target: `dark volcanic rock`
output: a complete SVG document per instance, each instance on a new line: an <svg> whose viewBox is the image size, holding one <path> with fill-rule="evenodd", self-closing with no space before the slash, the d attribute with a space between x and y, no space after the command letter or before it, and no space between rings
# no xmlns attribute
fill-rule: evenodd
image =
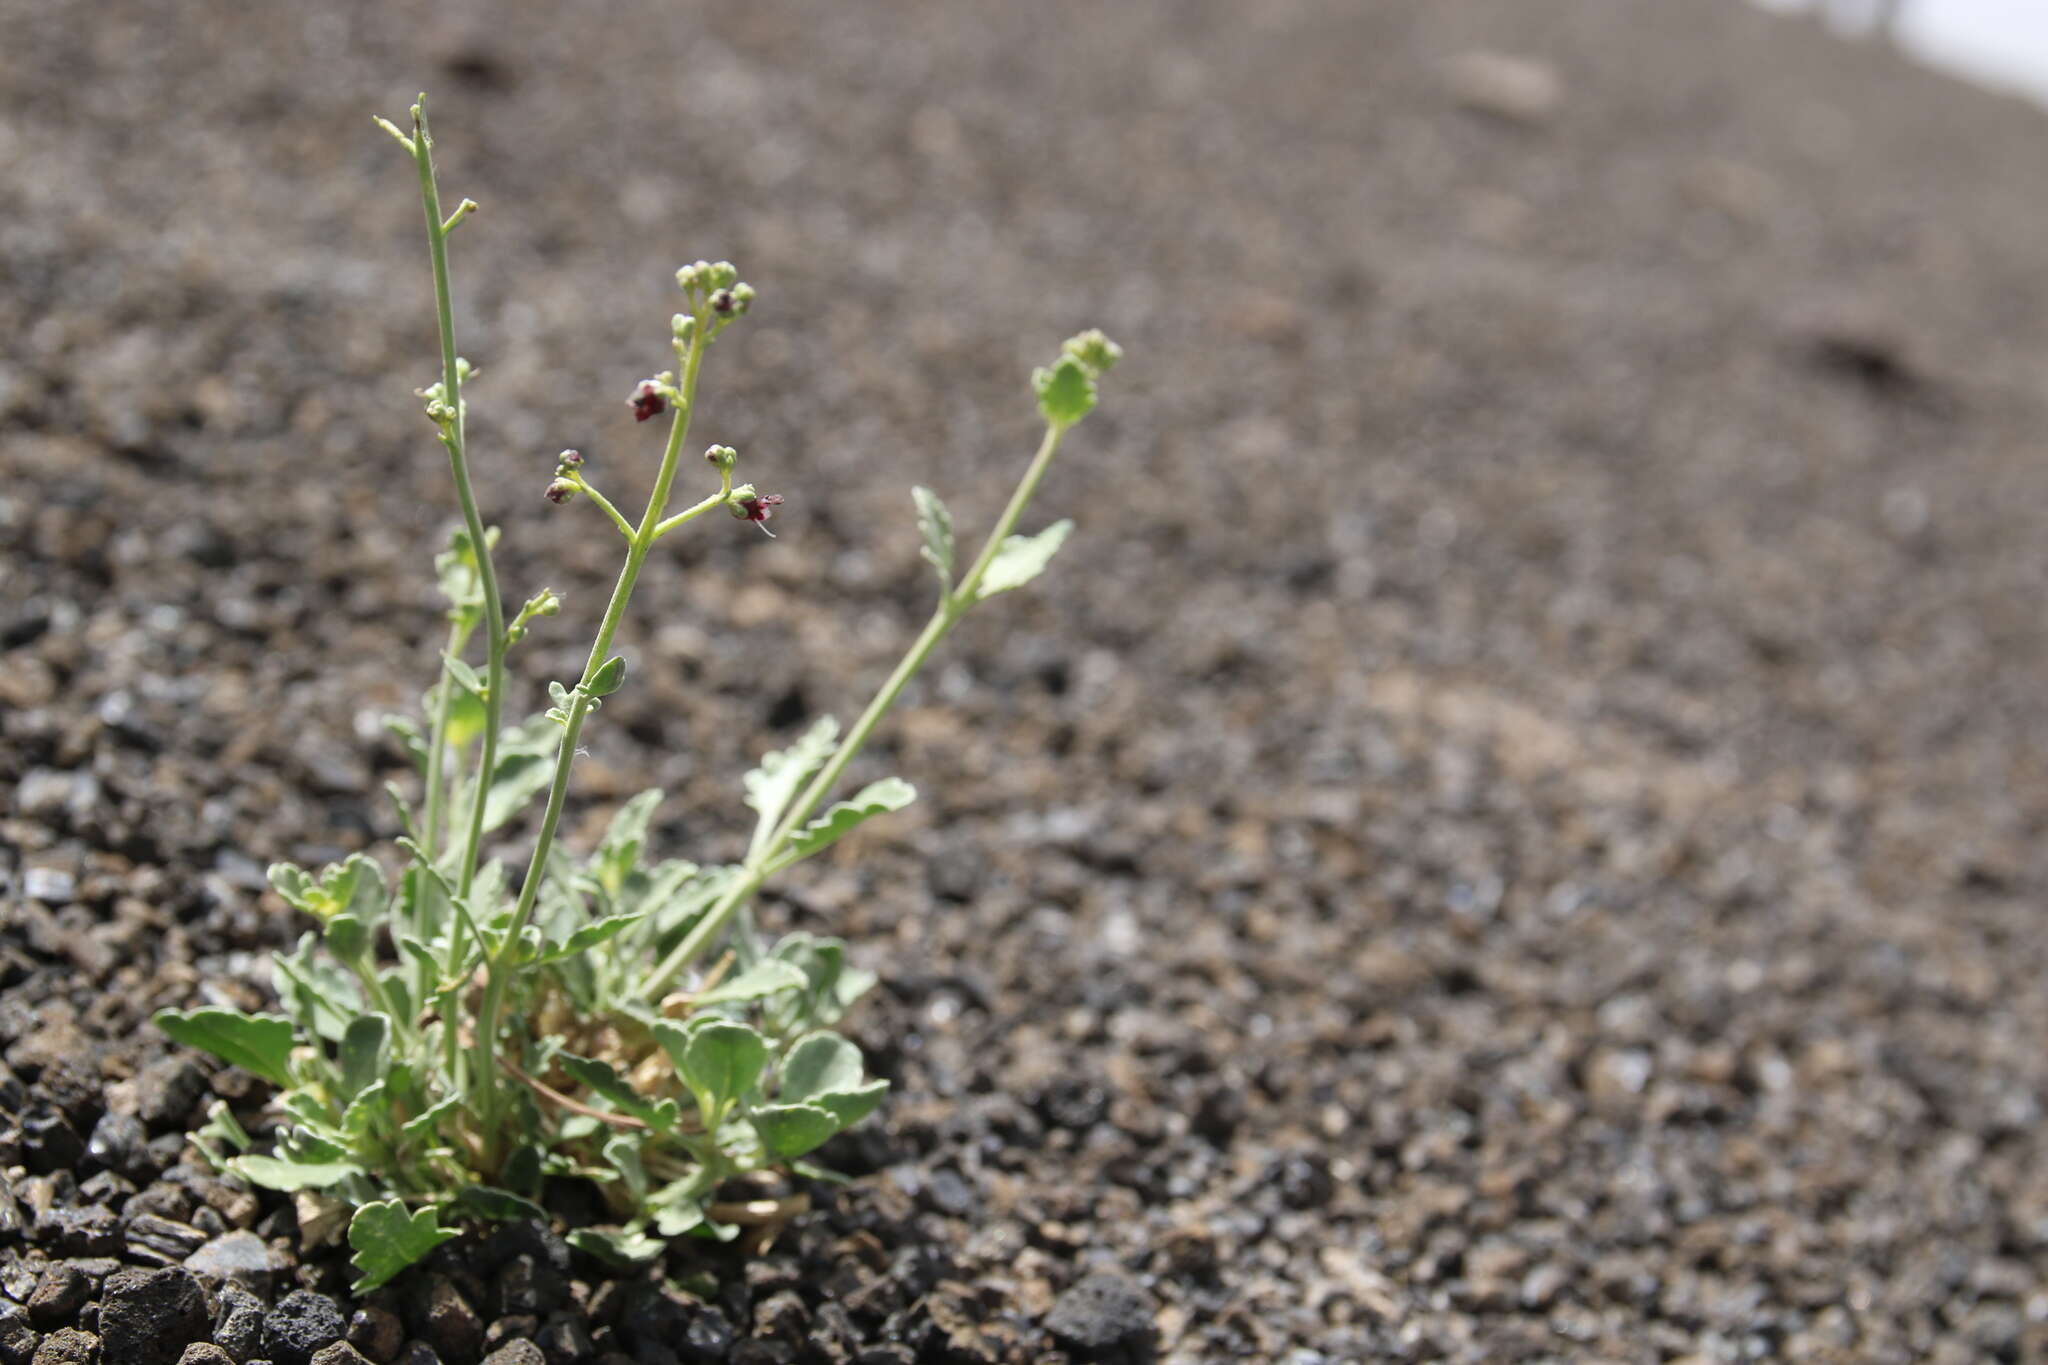
<svg viewBox="0 0 2048 1365"><path fill-rule="evenodd" d="M343 1339L346 1331L346 1321L333 1299L301 1288L286 1295L263 1318L262 1348L279 1365L311 1365L313 1356L320 1348Z"/></svg>
<svg viewBox="0 0 2048 1365"><path fill-rule="evenodd" d="M99 1337L87 1331L66 1327L46 1336L38 1346L32 1359L35 1365L103 1365ZM116 1365L113 1361L107 1360L104 1365Z"/></svg>
<svg viewBox="0 0 2048 1365"><path fill-rule="evenodd" d="M68 1324L79 1308L91 1296L93 1287L86 1275L69 1263L59 1263L45 1272L26 1304L29 1319L39 1327L49 1329Z"/></svg>
<svg viewBox="0 0 2048 1365"><path fill-rule="evenodd" d="M99 1330L108 1358L134 1365L174 1365L186 1345L207 1339L209 1326L207 1296L197 1279L183 1268L174 1266L151 1270L122 1270L108 1277L102 1288Z"/></svg>
<svg viewBox="0 0 2048 1365"><path fill-rule="evenodd" d="M1124 1275L1100 1272L1087 1276L1059 1297L1044 1324L1055 1340L1077 1360L1095 1363L1149 1360L1156 1333L1153 1304L1144 1290Z"/></svg>

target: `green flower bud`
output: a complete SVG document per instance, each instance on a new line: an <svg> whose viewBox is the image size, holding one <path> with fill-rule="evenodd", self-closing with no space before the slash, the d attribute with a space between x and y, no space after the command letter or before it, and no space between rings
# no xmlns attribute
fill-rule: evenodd
<svg viewBox="0 0 2048 1365"><path fill-rule="evenodd" d="M731 470L736 462L736 451L731 446L713 445L706 450L705 455L707 462L722 470Z"/></svg>
<svg viewBox="0 0 2048 1365"><path fill-rule="evenodd" d="M1063 345L1063 353L1077 360L1091 371L1100 374L1113 368L1123 354L1121 348L1098 329L1090 329L1067 340Z"/></svg>

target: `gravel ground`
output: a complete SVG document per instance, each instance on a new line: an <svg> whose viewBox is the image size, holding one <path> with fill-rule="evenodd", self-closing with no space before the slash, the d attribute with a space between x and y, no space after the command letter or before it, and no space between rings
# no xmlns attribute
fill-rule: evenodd
<svg viewBox="0 0 2048 1365"><path fill-rule="evenodd" d="M2048 1360L2048 840L2044 353L2048 355L2048 146L2040 114L1725 0L947 6L637 3L193 7L0 0L0 890L0 1365L670 1362ZM723 525L663 551L627 628L633 680L588 733L577 832L649 783L671 789L663 851L717 857L742 841L737 774L818 712L856 708L920 621L927 591L905 489L924 481L982 525L1036 438L1024 371L1078 327L1101 324L1129 353L1042 502L1081 527L1045 580L965 625L880 745L925 799L785 887L768 920L845 934L884 982L852 1027L897 1089L885 1113L827 1151L856 1177L761 1258L693 1248L644 1280L617 1280L537 1226L473 1236L363 1304L332 1251L303 1249L290 1205L204 1172L177 1135L217 1096L261 1122L262 1091L155 1038L148 1011L211 997L261 1004L265 953L297 932L260 869L375 845L393 832L379 789L403 764L373 725L426 678L437 609L426 557L449 521L445 468L409 392L432 377L431 307L410 176L368 115L393 115L433 90L446 192L484 203L456 258L481 478L514 598L549 583L571 603L524 646L523 685L574 672L614 555L591 510L541 501L556 449L578 445L608 487L636 487L655 455L620 400L662 357L676 263L735 259L763 301L709 369L701 426L787 499L776 542Z"/></svg>

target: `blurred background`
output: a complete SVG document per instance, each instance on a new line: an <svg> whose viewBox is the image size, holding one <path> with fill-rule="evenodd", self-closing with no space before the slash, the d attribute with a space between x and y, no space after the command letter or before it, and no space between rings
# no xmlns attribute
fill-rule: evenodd
<svg viewBox="0 0 2048 1365"><path fill-rule="evenodd" d="M445 194L482 202L454 245L479 482L514 597L552 585L569 605L520 647L522 700L576 669L617 558L594 510L542 501L557 450L574 445L615 499L639 496L656 451L624 400L665 358L676 264L729 257L762 299L709 366L695 439L738 446L744 476L787 498L772 542L737 522L663 545L621 638L633 680L586 733L572 839L645 785L664 785L663 853L725 858L743 844L738 774L816 714L857 709L928 607L907 487L934 486L965 528L986 525L1037 437L1026 375L1076 329L1100 325L1128 352L1036 510L1079 526L1049 574L963 626L873 754L922 795L769 900L769 923L844 934L884 982L855 1032L896 1091L888 1115L832 1158L859 1178L787 1252L810 1312L857 1229L924 1279L848 1329L926 1360L1094 1358L1053 1312L1097 1272L1138 1286L1107 1339L1172 1360L2048 1359L2048 838L2048 458L2048 113L1944 72L1968 59L2001 84L2040 80L2037 8L1900 0L1880 41L1869 14L1727 0L933 4L403 3L222 7L0 0L0 866L0 1042L17 1077L91 1105L163 1056L140 1016L214 988L261 999L264 953L295 933L261 873L390 839L382 785L405 771L377 716L414 705L440 631L429 561L452 521L445 466L412 394L435 370L431 297L412 175L371 120L430 90ZM706 1253L737 1322L784 1285Z"/></svg>
<svg viewBox="0 0 2048 1365"><path fill-rule="evenodd" d="M1889 39L1932 65L1970 79L2023 92L2037 100L2048 100L2048 11L2028 0L1754 0L1761 8L1786 14L1804 14L1818 17L1844 33Z"/></svg>

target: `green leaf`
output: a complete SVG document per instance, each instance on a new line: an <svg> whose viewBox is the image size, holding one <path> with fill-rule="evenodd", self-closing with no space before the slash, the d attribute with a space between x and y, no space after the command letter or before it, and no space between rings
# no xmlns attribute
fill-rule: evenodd
<svg viewBox="0 0 2048 1365"><path fill-rule="evenodd" d="M617 1133L604 1143L603 1154L617 1172L636 1206L644 1202L648 1189L648 1178L641 1159L641 1143L644 1136L639 1134Z"/></svg>
<svg viewBox="0 0 2048 1365"><path fill-rule="evenodd" d="M316 954L316 937L310 933L303 935L294 954L273 954L273 985L282 1003L293 1010L302 1029L338 1045L348 1023L365 1010L358 982L325 956Z"/></svg>
<svg viewBox="0 0 2048 1365"><path fill-rule="evenodd" d="M842 1128L850 1126L872 1113L880 1104L889 1089L889 1083L885 1080L877 1079L856 1087L812 1096L808 1102L833 1112Z"/></svg>
<svg viewBox="0 0 2048 1365"><path fill-rule="evenodd" d="M591 872L605 892L615 900L621 895L627 880L638 864L652 816L664 796L659 789L651 789L640 793L624 804L614 816L596 853L589 862Z"/></svg>
<svg viewBox="0 0 2048 1365"><path fill-rule="evenodd" d="M431 1206L409 1214L400 1200L368 1203L359 1207L349 1225L348 1240L355 1253L351 1263L362 1275L350 1288L359 1294L380 1286L457 1234L439 1226L436 1212Z"/></svg>
<svg viewBox="0 0 2048 1365"><path fill-rule="evenodd" d="M409 1145L434 1136L442 1120L457 1109L461 1102L461 1097L452 1095L442 1099L402 1125L400 1132L401 1143Z"/></svg>
<svg viewBox="0 0 2048 1365"><path fill-rule="evenodd" d="M247 1015L228 1009L205 1008L192 1011L164 1010L153 1017L156 1024L176 1042L208 1052L275 1085L286 1088L293 1083L289 1059L296 1031L290 1019L268 1015Z"/></svg>
<svg viewBox="0 0 2048 1365"><path fill-rule="evenodd" d="M394 713L385 715L380 718L384 728L396 738L401 746L417 767L422 777L426 774L429 765L430 749L428 741L417 722L406 716Z"/></svg>
<svg viewBox="0 0 2048 1365"><path fill-rule="evenodd" d="M953 525L949 510L933 491L921 486L914 486L912 492L920 530L924 543L921 554L931 564L938 576L942 592L950 590L955 561L955 546Z"/></svg>
<svg viewBox="0 0 2048 1365"><path fill-rule="evenodd" d="M764 998L784 991L803 989L809 980L800 969L780 960L767 958L746 969L729 981L695 997L694 1004L698 1007Z"/></svg>
<svg viewBox="0 0 2048 1365"><path fill-rule="evenodd" d="M325 1189L364 1172L360 1166L349 1162L303 1163L261 1155L236 1157L228 1163L229 1169L261 1187L282 1192L293 1192L309 1189Z"/></svg>
<svg viewBox="0 0 2048 1365"><path fill-rule="evenodd" d="M501 738L486 801L484 832L494 831L515 816L551 783L560 736L546 717L536 717L506 732Z"/></svg>
<svg viewBox="0 0 2048 1365"><path fill-rule="evenodd" d="M484 680L471 665L459 657L452 655L444 655L444 665L450 676L466 691L479 697L487 696L487 688Z"/></svg>
<svg viewBox="0 0 2048 1365"><path fill-rule="evenodd" d="M513 1192L493 1186L471 1185L463 1188L456 1197L456 1204L460 1209L492 1221L548 1220L549 1215L541 1206Z"/></svg>
<svg viewBox="0 0 2048 1365"><path fill-rule="evenodd" d="M340 960L353 963L359 961L369 949L370 937L369 930L361 918L352 914L340 914L327 921L324 928L324 936L328 949Z"/></svg>
<svg viewBox="0 0 2048 1365"><path fill-rule="evenodd" d="M977 600L983 600L1002 592L1023 586L1041 573L1073 529L1071 520L1060 520L1033 536L1012 535L1005 540L985 571L977 593Z"/></svg>
<svg viewBox="0 0 2048 1365"><path fill-rule="evenodd" d="M608 941L643 918L639 912L612 916L583 925L572 932L567 939L548 945L536 961L540 963L550 963L579 956L590 949Z"/></svg>
<svg viewBox="0 0 2048 1365"><path fill-rule="evenodd" d="M346 1028L339 1050L339 1064L342 1090L352 1099L382 1077L389 1059L388 1048L390 1021L382 1014L373 1013L355 1018Z"/></svg>
<svg viewBox="0 0 2048 1365"><path fill-rule="evenodd" d="M758 767L744 776L745 803L760 814L749 854L757 853L805 782L830 758L835 748L838 733L836 722L829 716L819 718L796 743L784 750L768 752Z"/></svg>
<svg viewBox="0 0 2048 1365"><path fill-rule="evenodd" d="M638 1223L619 1229L579 1228L568 1233L565 1239L570 1246L617 1267L624 1268L646 1264L659 1258L667 1248L664 1241L647 1235Z"/></svg>
<svg viewBox="0 0 2048 1365"><path fill-rule="evenodd" d="M800 1156L816 1148L836 1133L842 1126L836 1115L827 1109L808 1103L767 1105L753 1112L752 1120L766 1147L775 1156L785 1159Z"/></svg>
<svg viewBox="0 0 2048 1365"><path fill-rule="evenodd" d="M619 1111L639 1119L659 1132L668 1132L677 1125L680 1115L675 1101L666 1098L651 1100L639 1093L607 1062L563 1052L556 1055L555 1061L582 1085L607 1100Z"/></svg>
<svg viewBox="0 0 2048 1365"><path fill-rule="evenodd" d="M1097 400L1096 382L1087 365L1073 354L1063 354L1051 367L1035 369L1032 379L1040 411L1047 423L1057 428L1065 428L1081 420L1094 408Z"/></svg>
<svg viewBox="0 0 2048 1365"><path fill-rule="evenodd" d="M626 663L622 656L613 656L598 668L584 688L587 695L593 697L605 697L617 691L624 683L626 672Z"/></svg>
<svg viewBox="0 0 2048 1365"><path fill-rule="evenodd" d="M778 867L785 866L829 847L855 827L873 816L901 809L915 800L915 788L901 779L891 777L869 784L848 801L836 803L796 833L777 863Z"/></svg>
<svg viewBox="0 0 2048 1365"><path fill-rule="evenodd" d="M781 1065L781 1083L778 1098L784 1102L802 1101L824 1093L853 1090L863 1082L863 1064L859 1048L844 1037L826 1032L815 1032L805 1036L794 1045Z"/></svg>
<svg viewBox="0 0 2048 1365"><path fill-rule="evenodd" d="M767 1063L767 1044L755 1030L745 1025L712 1017L685 1027L657 1022L654 1035L668 1053L684 1081L698 1101L706 1130L714 1132L728 1107L751 1090Z"/></svg>

